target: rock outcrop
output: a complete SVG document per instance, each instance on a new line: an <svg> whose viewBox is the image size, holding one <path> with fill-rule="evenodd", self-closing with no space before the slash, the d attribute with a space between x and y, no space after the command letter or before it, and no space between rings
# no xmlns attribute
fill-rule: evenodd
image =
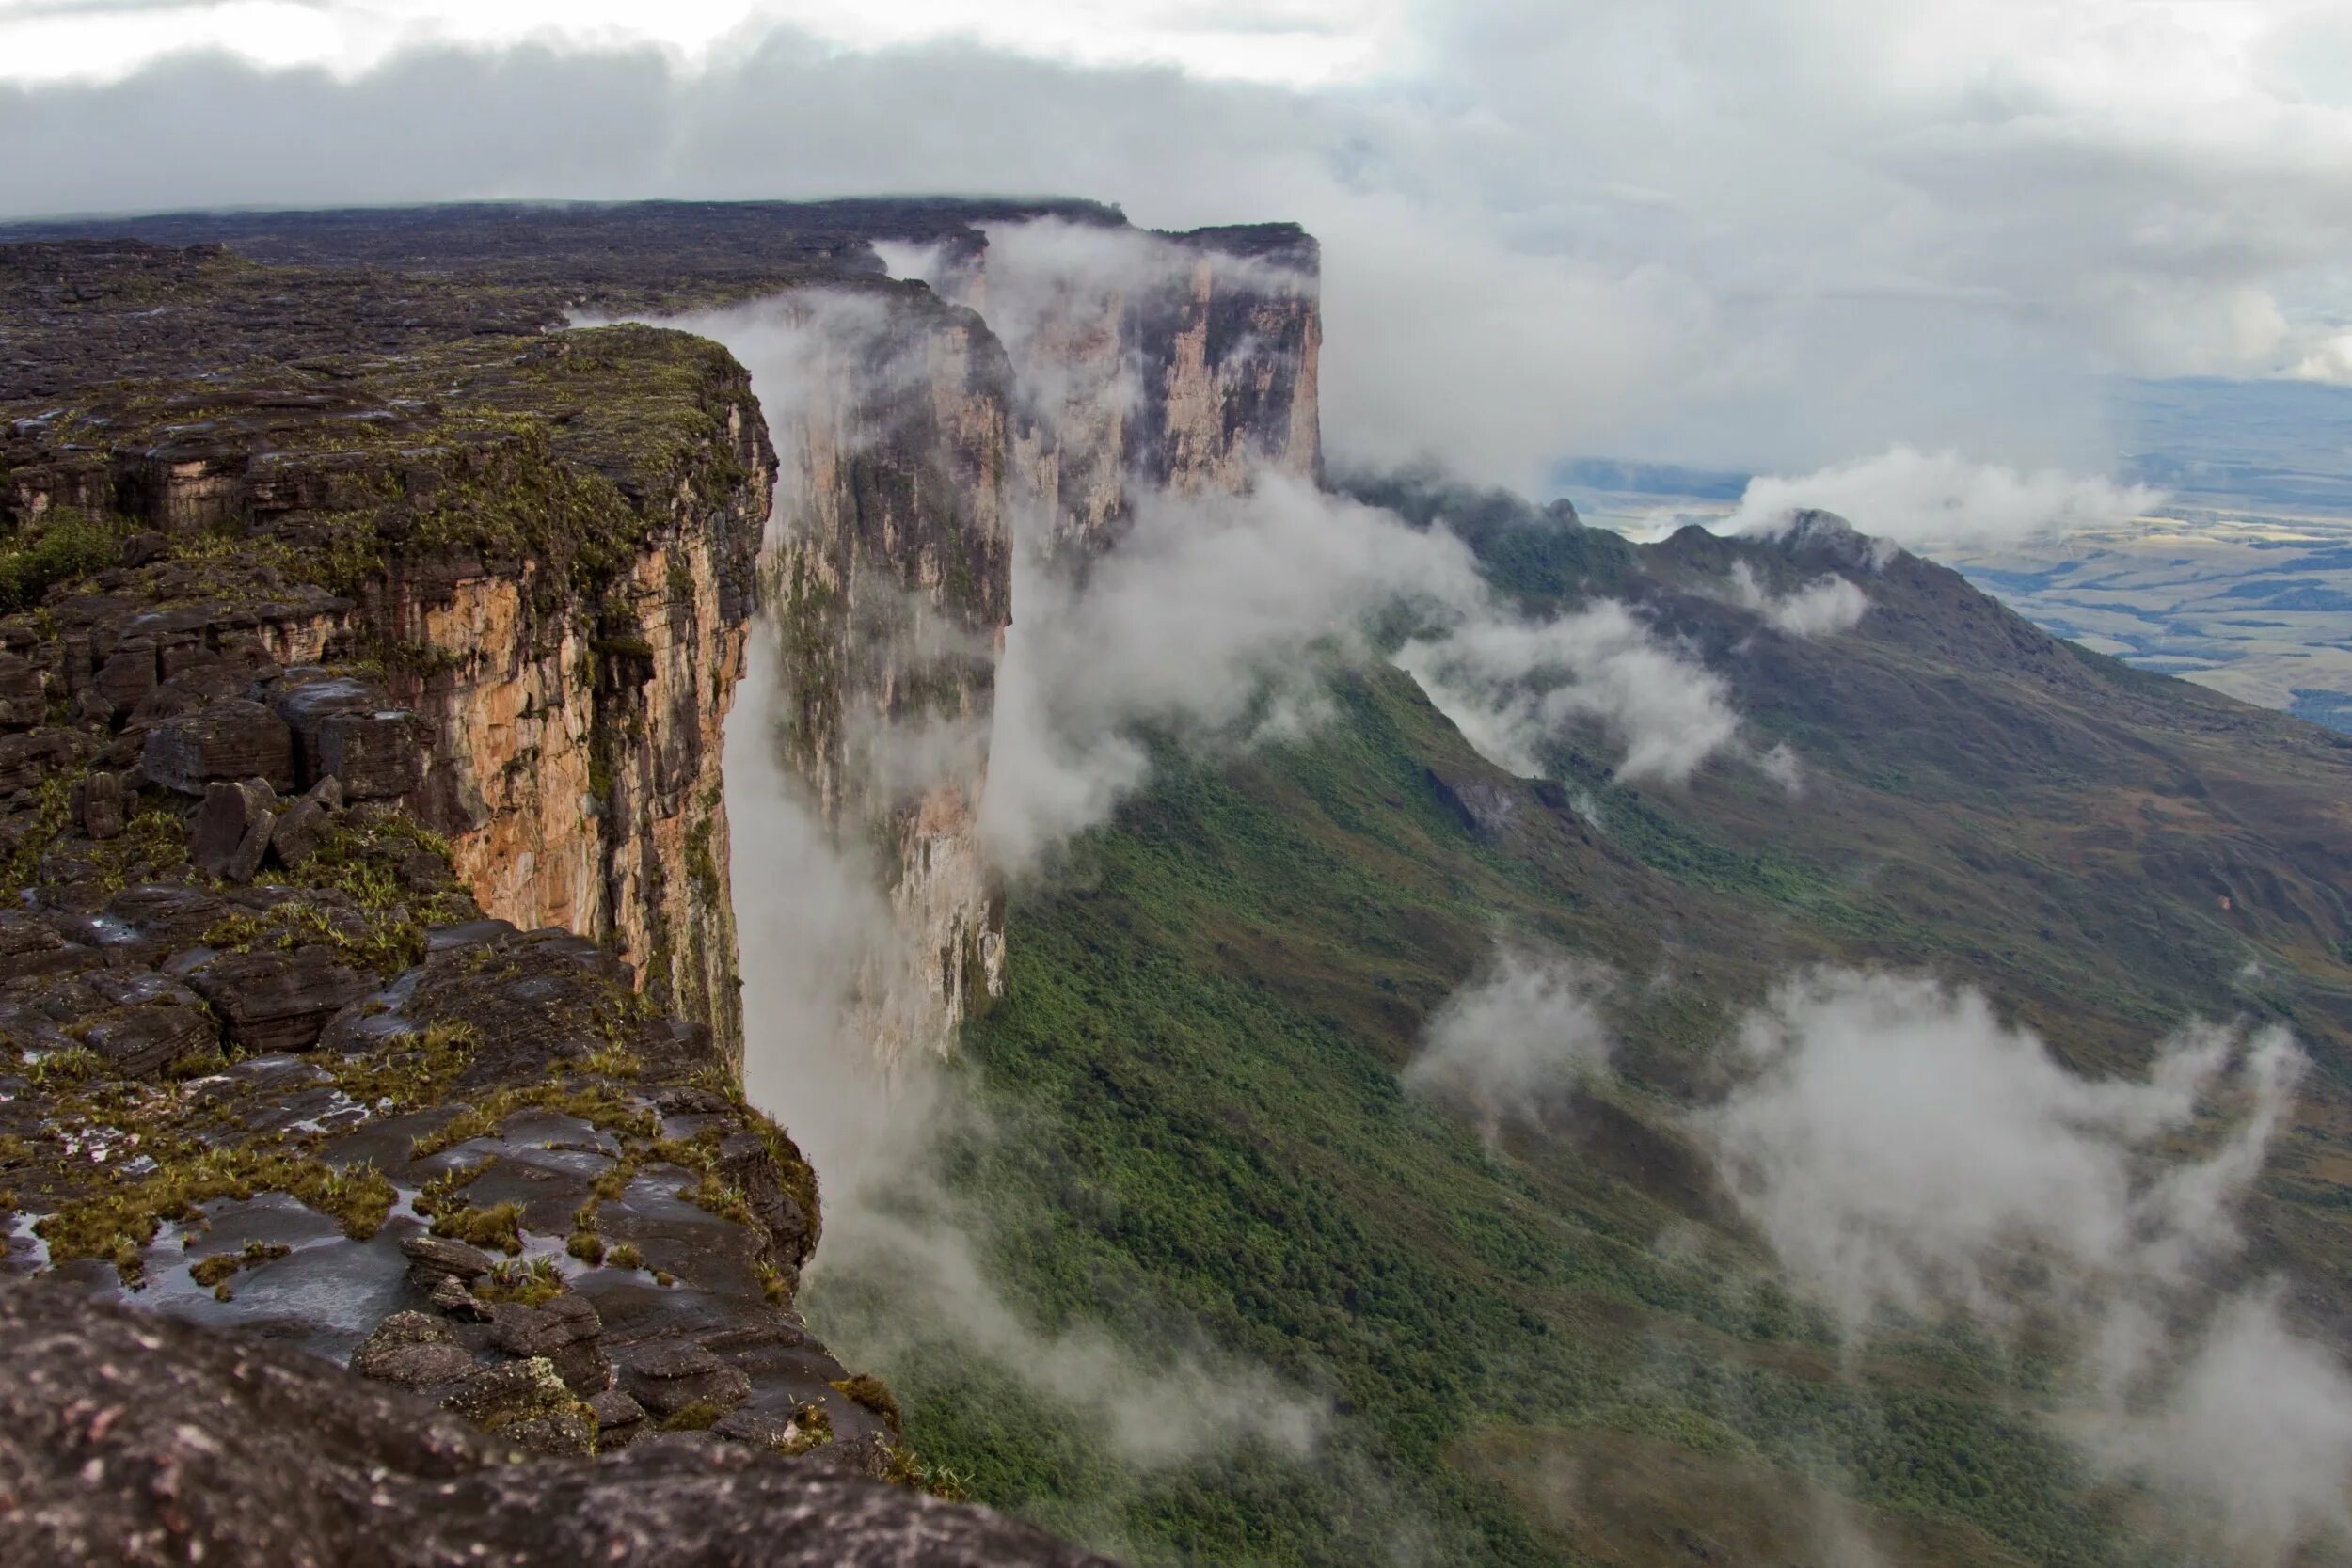
<svg viewBox="0 0 2352 1568"><path fill-rule="evenodd" d="M942 266L940 287L1000 325L1019 381L1016 466L1025 503L1039 510L1044 541L1059 548L1099 549L1114 537L1140 492L1166 488L1181 495L1238 491L1262 468L1319 479L1319 251L1314 240L1295 225L1274 224L1162 233L1047 223Z"/></svg>
<svg viewBox="0 0 2352 1568"><path fill-rule="evenodd" d="M62 1568L151 1562L229 1562L264 1568L331 1562L360 1568L453 1568L459 1564L557 1568L591 1562L624 1568L675 1568L721 1561L755 1568L1078 1568L1105 1562L985 1510L950 1504L857 1476L817 1456L791 1458L689 1433L647 1437L607 1458L513 1463L512 1428L485 1433L403 1391L267 1344L124 1312L53 1288L0 1285L0 1337L10 1348L11 1373L0 1386L0 1562Z"/></svg>
<svg viewBox="0 0 2352 1568"><path fill-rule="evenodd" d="M350 273L263 270L225 256L130 246L0 249L0 288L40 357L7 372L71 381L85 339L108 345L68 391L7 404L0 429L0 1272L228 1329L243 1326L417 1392L523 1452L585 1455L664 1429L828 1457L846 1468L918 1483L925 1472L791 1307L819 1222L815 1176L784 1129L743 1103L719 738L748 632L774 465L744 371L715 343L653 328L529 334L514 291ZM210 329L222 315L248 323L231 359ZM383 293L412 294L406 314L373 313Z"/></svg>
<svg viewBox="0 0 2352 1568"><path fill-rule="evenodd" d="M745 1552L757 1508L774 1508L757 1561L1077 1560L1007 1525L863 1490L850 1472L928 1486L886 1396L834 1361L791 1306L820 1226L815 1177L784 1128L747 1105L721 741L764 591L791 702L784 758L837 839L872 849L900 942L857 983L855 1029L885 1062L945 1047L1003 982L1002 909L977 834L1017 543L1103 548L1145 492L1232 490L1263 466L1316 472L1314 246L1288 227L1145 237L1100 207L892 202L664 209L510 210L155 220L185 248L99 235L0 245L0 302L12 332L0 377L0 1270L10 1341L40 1336L56 1376L8 1386L0 1486L10 1550L34 1520L50 1560L92 1561L193 1542L246 1560L678 1560ZM1000 337L987 315L1034 282L991 262L992 226L1042 218L1141 247L1143 274L1084 277L1054 313ZM565 329L578 312L642 318L755 299L772 301L810 346L793 387L763 415L741 363L709 341L646 325ZM258 1436L91 1409L74 1382L114 1357L162 1357L152 1410L278 1388ZM961 281L933 289L880 276L875 240L933 244ZM113 1317L113 1301L273 1340L269 1353ZM372 1465L364 1549L346 1513ZM220 1498L171 1490L218 1469Z"/></svg>

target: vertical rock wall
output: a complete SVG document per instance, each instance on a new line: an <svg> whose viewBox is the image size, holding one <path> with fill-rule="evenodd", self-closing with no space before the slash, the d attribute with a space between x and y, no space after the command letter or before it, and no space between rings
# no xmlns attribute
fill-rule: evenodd
<svg viewBox="0 0 2352 1568"><path fill-rule="evenodd" d="M1008 336L1019 386L1016 469L1059 546L1097 550L1114 537L1139 492L1164 488L1182 495L1238 491L1262 468L1319 479L1319 253L1315 242L1294 225L1267 225L1172 234L1127 234L1118 246L1068 260L1020 246L991 274L988 259L949 271L941 286L985 314L990 297L1007 301Z"/></svg>
<svg viewBox="0 0 2352 1568"><path fill-rule="evenodd" d="M719 771L722 738L755 601L754 559L772 492L772 457L741 372L703 461L730 479L721 486L680 479L672 494L642 499L652 532L602 584L596 603L580 603L559 560L503 562L462 555L392 570L367 614L417 659L391 680L437 738L415 806L424 822L450 836L453 862L486 912L526 927L556 926L610 942L635 966L641 985L663 1006L710 1027L729 1057L740 1058L741 1036L727 821Z"/></svg>
<svg viewBox="0 0 2352 1568"><path fill-rule="evenodd" d="M785 759L840 843L871 851L887 894L897 939L858 977L850 1030L889 1065L918 1052L946 1053L962 1020L1002 989L1003 911L977 832L988 765L994 669L1011 618L1011 559L1017 522L1045 544L1086 552L1107 547L1142 494L1235 492L1266 467L1312 479L1319 474L1317 253L1311 238L1287 225L1168 236L1113 231L1112 264L1033 271L965 245L940 267L936 293L914 284L815 290L779 303L793 337L788 388L770 388L768 413L782 459L767 577L788 698ZM993 309L1009 324L1002 342L984 318Z"/></svg>
<svg viewBox="0 0 2352 1568"><path fill-rule="evenodd" d="M977 315L912 286L844 300L830 295L787 305L803 339L792 400L770 408L783 459L767 578L791 706L782 744L834 835L878 859L898 939L859 976L850 1030L889 1064L916 1050L946 1051L961 1018L1002 988L1002 909L983 864L977 830L996 663L1010 613L1010 372L1002 350Z"/></svg>

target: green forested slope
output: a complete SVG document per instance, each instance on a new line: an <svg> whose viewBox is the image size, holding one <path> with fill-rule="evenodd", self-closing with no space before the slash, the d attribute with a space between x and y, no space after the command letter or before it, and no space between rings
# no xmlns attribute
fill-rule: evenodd
<svg viewBox="0 0 2352 1568"><path fill-rule="evenodd" d="M2047 1364L1934 1324L1856 1354L1775 1286L1680 1123L1723 1083L1725 1029L1780 974L1807 961L1898 962L1982 985L2085 1067L2131 1061L2188 1012L2289 1017L2327 1069L2251 1219L2256 1263L2289 1262L2340 1298L2339 1074L2346 994L2335 907L2312 889L2341 859L2342 754L2288 725L2055 645L1919 562L1888 569L1861 630L1816 644L1774 637L1699 589L1724 567L1713 545L1683 540L1613 576L1730 674L1752 726L1798 749L1808 783L1795 798L1752 769L1715 768L1684 792L1613 787L1599 753L1562 748L1551 784L1515 781L1480 760L1406 676L1389 671L1344 680L1332 721L1308 741L1216 767L1162 754L1153 785L1011 909L1009 995L968 1032L961 1074L993 1126L941 1152L946 1186L986 1216L987 1259L1009 1297L1046 1328L1098 1322L1147 1364L1207 1344L1244 1363L1226 1384L1327 1401L1337 1415L1310 1458L1245 1442L1214 1459L1146 1468L1116 1460L1100 1429L944 1336L885 1355L917 1446L988 1500L1157 1562L1806 1561L1855 1532L1895 1562L2148 1562L2125 1533L2135 1499L2094 1482L2041 1417L2063 1398ZM1613 1019L1626 1040L1607 1083L1558 1098L1491 1150L1462 1118L1405 1094L1397 1079L1432 1011L1507 936L1597 957L1630 977ZM884 1275L826 1280L813 1309L836 1337L891 1299ZM1789 578L1819 568L1795 547L1726 546ZM1503 533L1489 560L1560 559ZM2219 875L2240 893L2224 911L2201 879ZM2238 974L2258 952L2270 976L2249 992Z"/></svg>

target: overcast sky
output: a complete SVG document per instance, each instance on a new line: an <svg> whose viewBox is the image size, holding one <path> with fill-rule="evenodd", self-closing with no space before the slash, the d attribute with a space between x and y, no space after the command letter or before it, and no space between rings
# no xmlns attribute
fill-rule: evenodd
<svg viewBox="0 0 2352 1568"><path fill-rule="evenodd" d="M2000 462L2105 470L2113 452L2094 387L2107 373L2352 376L2352 5L2282 0L0 0L0 214L503 197L786 196L926 191L1064 193L1109 199L1153 226L1296 217L1326 242L1327 436L1339 452L1387 459L1434 451L1479 476L1525 483L1561 455L1602 454L1788 469L1859 458L1900 441Z"/></svg>

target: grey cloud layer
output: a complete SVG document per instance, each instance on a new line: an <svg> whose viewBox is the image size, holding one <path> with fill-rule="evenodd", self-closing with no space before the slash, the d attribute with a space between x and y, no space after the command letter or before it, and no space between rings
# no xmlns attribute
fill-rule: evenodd
<svg viewBox="0 0 2352 1568"><path fill-rule="evenodd" d="M314 71L270 75L218 58L169 62L112 87L0 90L0 211L540 196L784 196L900 190L1049 190L1125 199L1141 221L1171 225L1295 216L1327 241L1327 421L1336 450L1387 460L1434 451L1475 474L1524 483L1565 451L1622 451L1756 467L1813 467L1907 441L2023 464L2104 468L2108 455L2088 380L2102 371L2241 372L2331 364L2352 307L2352 187L2335 175L2352 154L2352 89L2327 71L2328 23L2282 10L2225 49L2187 34L2172 11L2092 0L2061 15L2014 0L1875 8L1853 1L1554 5L1470 0L1417 9L1404 77L1313 94L1199 82L1169 71L1078 70L946 44L853 55L785 31L747 40L698 77L652 52L408 55L344 85Z"/></svg>

